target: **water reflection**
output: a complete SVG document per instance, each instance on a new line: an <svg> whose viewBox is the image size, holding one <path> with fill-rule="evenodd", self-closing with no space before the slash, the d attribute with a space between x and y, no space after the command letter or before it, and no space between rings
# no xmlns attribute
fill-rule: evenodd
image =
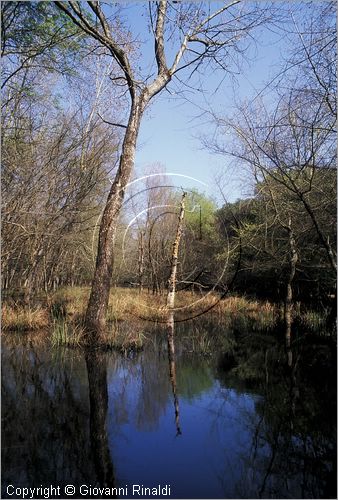
<svg viewBox="0 0 338 500"><path fill-rule="evenodd" d="M4 340L2 352L2 426L3 498L8 498L5 487L9 484L28 487L53 484L63 487L67 484L118 487L127 487L131 493L132 484L142 484L146 487L170 484L173 498L335 498L335 453L335 407L334 359L328 360L328 349L324 345L292 347L292 367L288 365L284 347L267 338L251 336L235 345L232 351L212 357L197 356L182 349L183 331L175 337L173 328L154 338L153 345L142 352L125 357L115 353L87 352L65 349L47 350L44 343ZM181 433L181 423L184 431L177 440L172 429Z"/></svg>
<svg viewBox="0 0 338 500"><path fill-rule="evenodd" d="M172 390L174 401L175 414L176 436L181 435L182 433L180 425L179 402L177 392L176 369L175 354L174 331L175 327L174 318L174 313L172 310L169 314L167 327L168 331L167 335L168 343L168 351L169 371Z"/></svg>
<svg viewBox="0 0 338 500"><path fill-rule="evenodd" d="M85 365L82 357L75 354L70 357L61 352L51 353L44 348L31 342L24 345L14 346L2 342L2 465L3 489L7 483L18 486L33 487L37 485L46 485L51 483L63 486L75 480L84 480L89 476L95 476L90 457L90 441L88 421L88 388ZM4 490L2 496L6 497Z"/></svg>
<svg viewBox="0 0 338 500"><path fill-rule="evenodd" d="M85 357L88 375L89 396L90 406L90 440L92 455L98 482L101 487L106 487L114 488L115 484L114 477L114 471L107 438L106 421L108 406L107 373L107 360L105 355L96 351L91 352L87 352Z"/></svg>
<svg viewBox="0 0 338 500"><path fill-rule="evenodd" d="M283 345L266 348L265 352L254 349L249 357L246 349L246 359L242 358L242 352L237 358L237 366L234 371L240 375L240 386L237 378L228 373L220 373L222 384L228 388L232 386L235 390L259 392L263 396L255 401L255 413L250 409L242 414L251 438L251 446L242 460L248 464L243 479L237 486L235 496L241 498L248 495L253 498L336 498L336 455L335 422L336 407L335 384L326 383L320 390L319 380L332 381L334 362L330 357L328 349L322 349L322 359L318 360L319 353L314 351L305 345L299 349L293 348L292 355L287 351L283 359ZM264 365L264 370L259 371L259 367ZM309 360L313 364L309 371ZM250 356L255 362L250 364ZM253 388L252 380L256 381ZM313 376L317 381L315 385Z"/></svg>

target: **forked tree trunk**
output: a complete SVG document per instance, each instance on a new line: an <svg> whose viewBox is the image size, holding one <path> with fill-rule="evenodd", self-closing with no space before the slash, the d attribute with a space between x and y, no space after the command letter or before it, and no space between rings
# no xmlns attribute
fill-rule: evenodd
<svg viewBox="0 0 338 500"><path fill-rule="evenodd" d="M113 266L113 251L119 213L123 202L126 187L130 179L134 164L136 145L141 119L144 111L151 98L162 90L171 78L170 73L160 73L154 82L144 89L138 96L133 92L131 109L122 147L118 171L111 187L101 221L99 232L98 252L96 261L96 265L85 321L86 330L89 334L88 341L93 344L100 343L106 326L106 319Z"/></svg>
<svg viewBox="0 0 338 500"><path fill-rule="evenodd" d="M176 278L177 272L178 256L179 246L182 233L182 228L185 208L184 201L186 195L185 191L182 196L179 215L177 228L175 240L173 244L173 248L171 266L171 272L169 280L168 294L167 299L167 306L170 310L174 308L175 295L176 285Z"/></svg>

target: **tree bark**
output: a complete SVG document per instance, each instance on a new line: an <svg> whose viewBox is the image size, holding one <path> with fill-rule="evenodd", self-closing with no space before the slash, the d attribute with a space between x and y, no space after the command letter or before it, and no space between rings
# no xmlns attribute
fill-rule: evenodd
<svg viewBox="0 0 338 500"><path fill-rule="evenodd" d="M101 221L99 233L98 251L96 261L96 265L89 302L86 313L85 324L88 332L92 341L99 341L100 338L106 327L106 316L109 298L113 265L113 250L119 213L123 202L125 189L129 181L134 163L136 147L136 143L139 130L141 117L147 103L142 96L135 99L132 105L128 124L124 138L118 171L111 187Z"/></svg>
<svg viewBox="0 0 338 500"><path fill-rule="evenodd" d="M284 313L285 328L285 332L286 346L289 351L291 342L291 335L292 313L291 315L293 293L292 284L295 274L298 257L295 241L293 233L291 226L291 221L290 219L287 228L289 238L290 256L290 260L289 273L287 278L286 291ZM291 361L292 364L292 358ZM290 359L289 362L290 365Z"/></svg>
<svg viewBox="0 0 338 500"><path fill-rule="evenodd" d="M171 266L171 272L169 280L169 286L167 300L167 306L170 310L174 308L175 295L176 285L176 278L177 272L178 256L179 246L182 233L182 227L184 216L185 207L184 200L186 195L185 191L182 196L177 228L175 240L173 244L173 248Z"/></svg>
<svg viewBox="0 0 338 500"><path fill-rule="evenodd" d="M139 292L141 293L143 289L143 285L144 267L144 240L145 234L143 230L140 231L139 246L138 266L139 280Z"/></svg>

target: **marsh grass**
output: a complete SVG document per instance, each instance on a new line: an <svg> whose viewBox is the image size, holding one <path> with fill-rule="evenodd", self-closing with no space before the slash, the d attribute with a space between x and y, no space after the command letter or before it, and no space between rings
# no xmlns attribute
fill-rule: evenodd
<svg viewBox="0 0 338 500"><path fill-rule="evenodd" d="M84 330L81 325L63 320L57 320L59 321L54 321L51 334L51 340L53 345L80 346L84 338L85 334Z"/></svg>
<svg viewBox="0 0 338 500"><path fill-rule="evenodd" d="M2 304L2 311L1 326L4 331L12 331L41 330L47 327L50 322L49 312L44 308L38 306L34 308L28 307L24 307L14 304L11 305L7 304Z"/></svg>
<svg viewBox="0 0 338 500"><path fill-rule="evenodd" d="M283 311L278 305L241 296L229 296L220 301L216 293L201 294L188 291L178 291L175 304L177 309L175 313L176 324L175 331L188 350L197 351L207 354L211 351L211 343L218 339L222 347L230 332L235 330L250 333L273 330L283 317ZM85 287L61 288L42 305L32 308L21 306L14 303L4 303L2 307L2 326L5 331L48 330L53 345L63 345L74 346L87 343L83 321L90 290ZM140 350L153 336L156 329L164 331L168 311L165 304L165 295L153 295L144 290L141 294L138 289L118 288L114 287L111 291L108 309L106 333L102 340L104 346L124 352L131 350ZM312 311L300 312L299 308L294 310L294 315L303 326L314 332L324 330L328 312L320 313ZM194 316L198 318L186 322L185 319Z"/></svg>
<svg viewBox="0 0 338 500"><path fill-rule="evenodd" d="M196 335L191 336L191 342L190 346L192 352L198 352L205 355L210 355L212 352L212 340L209 335L207 331L203 331Z"/></svg>
<svg viewBox="0 0 338 500"><path fill-rule="evenodd" d="M273 326L277 318L277 307L267 302L254 301L241 297L229 297L219 302L217 294L200 295L182 291L177 293L175 318L179 320L197 316L207 310L201 317L210 317L224 328L230 328L237 325L240 329L252 327L258 329ZM34 309L26 308L20 305L15 307L4 304L2 309L4 329L19 330L52 327L53 332L57 331L57 337L68 339L70 330L80 324L83 320L89 295L89 288L81 287L59 289L47 302L44 307L40 306ZM152 295L145 291L141 293L136 289L113 288L110 295L107 318L110 330L115 331L114 337L121 338L119 322L130 321L138 323L145 319L154 324L166 322L167 312L164 295ZM135 340L135 346L141 342ZM132 337L129 331L128 337ZM110 333L109 338L114 336Z"/></svg>
<svg viewBox="0 0 338 500"><path fill-rule="evenodd" d="M179 321L196 317L211 317L226 327L230 327L234 321L241 322L245 328L250 327L259 330L273 327L279 318L280 312L278 307L266 301L258 301L243 297L231 296L221 300L215 292L203 295L186 291L178 291L175 300L175 319ZM108 321L113 321L143 319L158 323L166 322L167 314L166 299L165 294L157 295L148 294L145 290L141 293L135 289L114 288L111 294L108 309Z"/></svg>
<svg viewBox="0 0 338 500"><path fill-rule="evenodd" d="M142 329L141 325L136 326L135 324L122 321L116 321L109 324L106 332L102 339L102 343L104 347L118 350L123 353L126 353L130 351L141 351L149 337L149 333Z"/></svg>
<svg viewBox="0 0 338 500"><path fill-rule="evenodd" d="M67 318L73 320L77 320L83 317L86 309L90 291L88 287L65 287L60 289L51 296L47 305L49 307L52 317L57 319L60 318Z"/></svg>
<svg viewBox="0 0 338 500"><path fill-rule="evenodd" d="M178 311L177 317L188 315L192 317L197 316L205 311L202 317L211 318L226 328L231 328L235 326L239 328L267 329L273 327L280 317L280 312L278 307L266 301L253 300L246 297L230 296L220 300L216 293L210 293L205 296L188 295L179 297L179 303L187 304L191 303L191 305L182 311Z"/></svg>

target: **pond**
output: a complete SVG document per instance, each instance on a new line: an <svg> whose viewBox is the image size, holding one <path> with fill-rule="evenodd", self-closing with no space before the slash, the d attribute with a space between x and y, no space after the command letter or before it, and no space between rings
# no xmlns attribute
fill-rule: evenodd
<svg viewBox="0 0 338 500"><path fill-rule="evenodd" d="M175 334L175 353L168 349L166 335L158 333L144 351L125 354L95 350L89 353L79 349L53 348L28 336L4 336L2 348L2 498L307 498L336 498L336 412L334 354L326 345L305 345L294 354L291 364L282 346L271 337L245 336L234 345L231 352L217 348L217 354L205 355L190 351Z"/></svg>

